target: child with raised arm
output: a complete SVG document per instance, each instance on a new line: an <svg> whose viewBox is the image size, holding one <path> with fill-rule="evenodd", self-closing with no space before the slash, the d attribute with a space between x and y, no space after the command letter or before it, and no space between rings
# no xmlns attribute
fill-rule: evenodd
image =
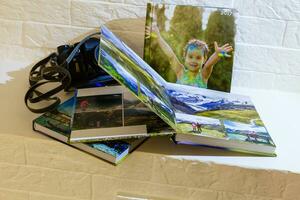
<svg viewBox="0 0 300 200"><path fill-rule="evenodd" d="M158 44L169 59L171 68L172 68L176 75L177 79L176 83L181 84L194 86L202 88L207 88L207 84L213 70L213 66L223 57L230 57L229 52L233 51L233 47L228 44L228 43L220 47L218 46L217 42L214 42L214 48L215 52L208 58L208 54L209 50L207 44L200 40L196 39L192 39L185 45L183 55L184 59L184 63L181 63L171 48L164 40L161 36L158 28L155 21L153 22L151 27L153 32L157 35ZM146 36L150 37L151 32L150 27L146 27Z"/></svg>

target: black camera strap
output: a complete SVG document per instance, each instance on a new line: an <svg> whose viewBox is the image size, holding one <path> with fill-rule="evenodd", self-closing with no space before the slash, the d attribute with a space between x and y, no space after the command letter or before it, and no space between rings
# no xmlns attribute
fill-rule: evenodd
<svg viewBox="0 0 300 200"><path fill-rule="evenodd" d="M59 98L52 96L63 90L69 91L71 87L72 78L69 69L69 64L80 51L80 47L86 42L94 36L99 36L101 32L97 32L90 35L86 37L77 44L65 60L61 64L57 63L60 58L58 53L52 53L48 56L37 63L33 66L30 72L29 79L30 88L26 93L24 99L26 107L31 111L35 113L43 113L47 111L51 110L57 107L61 102ZM48 85L51 83L58 83L59 85L46 92L41 92L39 89L43 86ZM38 108L33 108L30 104L38 103L43 101L46 102L46 106Z"/></svg>

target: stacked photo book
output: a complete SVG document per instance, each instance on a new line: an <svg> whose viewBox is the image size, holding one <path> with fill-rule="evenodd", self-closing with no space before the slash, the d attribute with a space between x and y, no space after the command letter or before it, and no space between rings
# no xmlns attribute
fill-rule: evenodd
<svg viewBox="0 0 300 200"><path fill-rule="evenodd" d="M179 144L207 146L260 155L275 156L275 145L250 98L246 96L230 93L234 52L234 39L236 31L237 10L221 8L163 4L159 3L149 3L147 7L144 49L144 59L140 57L105 26L101 26L101 35L98 62L99 66L103 69L115 80L117 84L98 87L77 89L75 96L63 103L55 110L44 114L33 121L33 129L82 150L113 163L118 163L149 137L169 137L174 142Z"/></svg>

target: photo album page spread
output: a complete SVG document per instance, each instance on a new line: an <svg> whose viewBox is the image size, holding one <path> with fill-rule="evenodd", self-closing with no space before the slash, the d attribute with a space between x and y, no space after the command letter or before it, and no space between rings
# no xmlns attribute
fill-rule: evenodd
<svg viewBox="0 0 300 200"><path fill-rule="evenodd" d="M228 148L239 151L250 151L254 153L258 153L274 155L275 145L249 97L225 92L168 82L133 51L122 41L118 38L105 26L101 26L101 37L99 57L99 65L122 85L126 87L130 92L163 120L171 127L175 130L177 140L177 135L185 137L180 139L203 144L201 141L208 138L207 145Z"/></svg>
<svg viewBox="0 0 300 200"><path fill-rule="evenodd" d="M128 89L123 86L109 86L105 87L101 87L78 89L74 115L73 119L72 128L70 139L71 142L86 142L106 140L124 139L164 135L170 135L174 133L173 129L167 124L157 115L153 112L143 103L131 93Z"/></svg>

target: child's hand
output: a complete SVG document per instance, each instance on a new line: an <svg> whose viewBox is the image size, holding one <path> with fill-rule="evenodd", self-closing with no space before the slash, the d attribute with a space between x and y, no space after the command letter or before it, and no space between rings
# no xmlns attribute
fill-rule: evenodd
<svg viewBox="0 0 300 200"><path fill-rule="evenodd" d="M216 41L215 40L214 45L215 51L219 57L231 57L231 55L227 54L233 51L233 47L227 43L224 45L220 47L218 45Z"/></svg>
<svg viewBox="0 0 300 200"><path fill-rule="evenodd" d="M160 33L159 34L159 30L156 24L152 24L152 27L148 26L146 26L145 31L145 38L148 39L151 37L152 37L156 38Z"/></svg>
<svg viewBox="0 0 300 200"><path fill-rule="evenodd" d="M151 24L151 28L150 26L146 26L145 31L145 38L148 39L151 37L156 38L160 36L160 32L158 27L157 24L157 10L154 6L154 11L152 17L153 18Z"/></svg>
<svg viewBox="0 0 300 200"><path fill-rule="evenodd" d="M148 39L150 38L151 32L151 28L148 26L146 26L145 29L145 38Z"/></svg>

